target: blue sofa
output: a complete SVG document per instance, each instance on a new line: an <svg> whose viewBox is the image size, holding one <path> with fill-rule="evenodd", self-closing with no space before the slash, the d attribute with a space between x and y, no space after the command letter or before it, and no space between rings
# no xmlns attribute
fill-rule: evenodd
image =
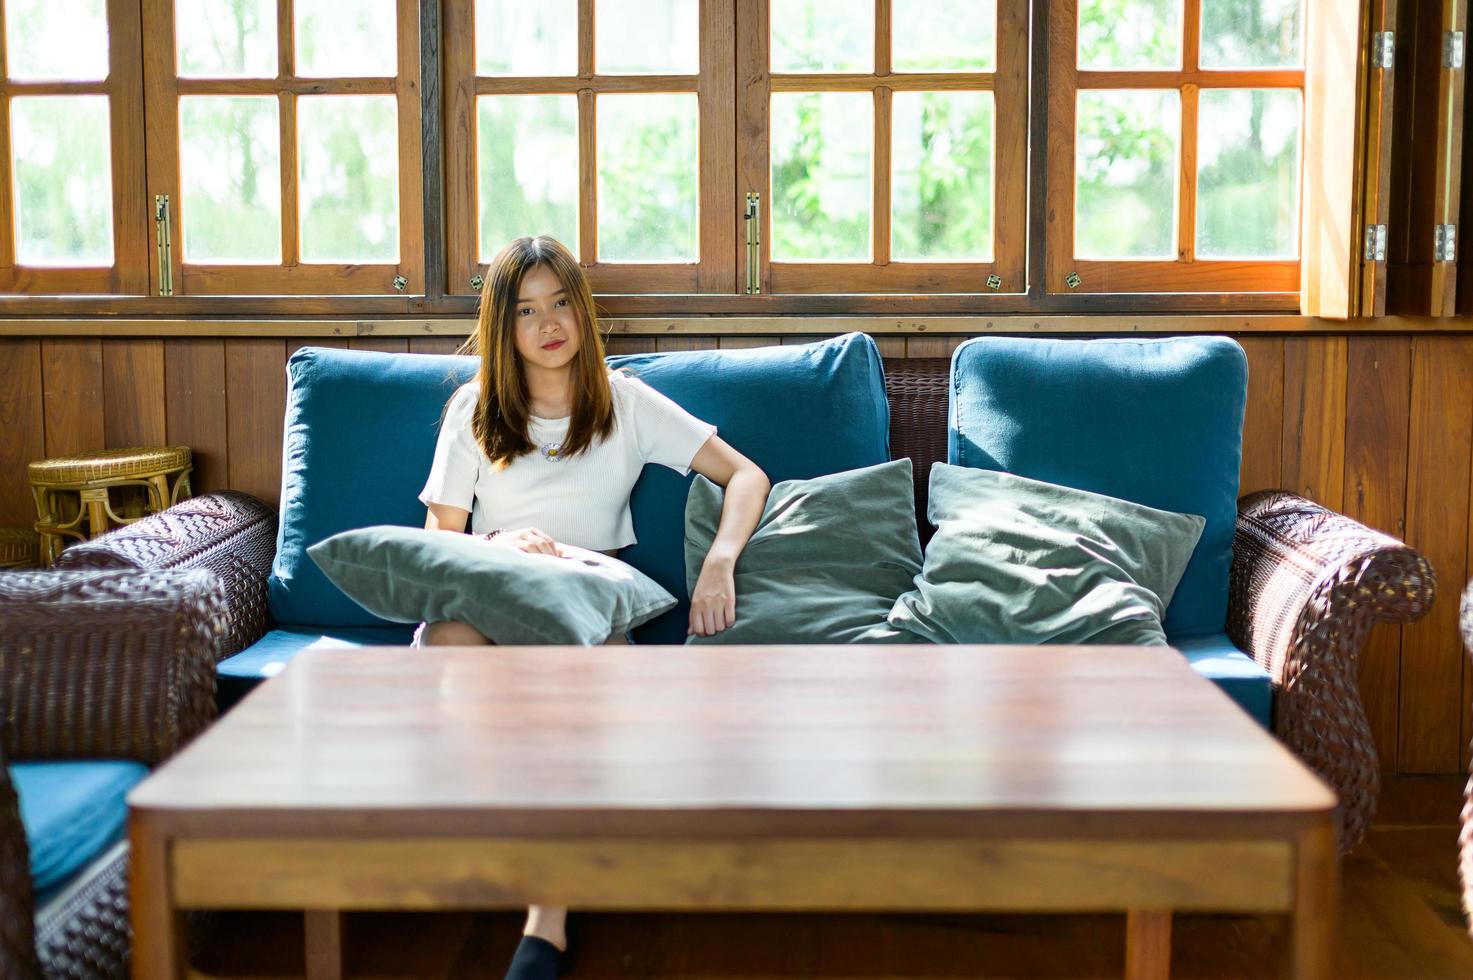
<svg viewBox="0 0 1473 980"><path fill-rule="evenodd" d="M1169 639L1194 666L1342 792L1344 848L1360 838L1374 804L1378 764L1355 685L1356 657L1372 621L1413 616L1420 611L1390 597L1424 586L1425 562L1402 544L1287 493L1236 500L1247 368L1240 346L1222 337L1082 341L986 337L961 344L951 359L883 361L870 337L851 333L808 345L609 357L610 366L631 370L718 429L776 481L813 476L909 456L916 462L918 513L924 515L926 474L934 461L999 469L1206 517L1206 530L1165 617ZM227 707L308 647L406 643L411 628L378 621L332 587L306 555L307 546L341 530L373 524L421 525L425 514L416 497L429 466L443 406L455 388L474 375L474 359L303 348L290 359L279 530L264 516L238 551L274 551L270 563L231 577L235 623L270 619L232 641L218 673L220 705ZM639 543L620 555L684 598L682 514L688 481L661 467L647 467L631 501ZM677 643L684 639L685 604L636 631L637 643ZM1357 602L1351 592L1373 582L1383 591Z"/></svg>

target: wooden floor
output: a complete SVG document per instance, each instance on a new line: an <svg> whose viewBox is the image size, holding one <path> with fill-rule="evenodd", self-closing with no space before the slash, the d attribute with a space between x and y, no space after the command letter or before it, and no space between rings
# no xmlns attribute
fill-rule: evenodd
<svg viewBox="0 0 1473 980"><path fill-rule="evenodd" d="M908 977L1121 977L1124 963L1124 916L610 914L582 916L576 976L593 978ZM1473 978L1473 945L1463 927L1456 870L1456 818L1461 806L1461 777L1401 778L1387 786L1376 828L1343 866L1339 977L1390 978ZM500 978L518 939L522 918L514 913L466 914L355 914L347 919L350 978ZM1181 916L1175 921L1173 977L1248 978L1281 976L1287 947L1285 921L1276 917ZM221 912L195 965L201 977L289 978L303 976L300 915Z"/></svg>

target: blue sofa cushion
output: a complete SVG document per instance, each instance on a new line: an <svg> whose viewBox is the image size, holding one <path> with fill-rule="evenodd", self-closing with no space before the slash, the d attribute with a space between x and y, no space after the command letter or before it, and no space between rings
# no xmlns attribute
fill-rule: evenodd
<svg viewBox="0 0 1473 980"><path fill-rule="evenodd" d="M430 469L442 412L453 390L475 376L476 358L303 348L289 359L280 519L276 556L268 583L268 602L275 623L340 627L389 625L356 604L329 582L307 555L306 547L344 530L384 523L423 527L426 508L417 498Z"/></svg>
<svg viewBox="0 0 1473 980"><path fill-rule="evenodd" d="M1241 432L1246 398L1247 362L1240 345L1226 337L1182 337L1159 340L1059 340L983 337L964 342L953 354L949 412L948 457L952 464L1005 471L1034 479L1125 499L1163 510L1203 516L1207 525L1163 621L1169 636L1220 632L1224 629L1241 454Z"/></svg>
<svg viewBox="0 0 1473 980"><path fill-rule="evenodd" d="M308 648L347 648L369 646L403 646L411 641L415 626L393 624L385 627L340 627L323 630L314 628L284 627L271 630L254 644L220 662L217 666L217 706L223 711L233 705L263 681L279 672L295 655Z"/></svg>
<svg viewBox="0 0 1473 980"><path fill-rule="evenodd" d="M1225 633L1168 637L1168 643L1184 654L1193 669L1214 682L1236 703L1267 730L1272 731L1271 709L1273 692L1272 683L1268 672L1249 656L1236 648Z"/></svg>
<svg viewBox="0 0 1473 980"><path fill-rule="evenodd" d="M8 767L18 797L20 814L29 851L30 875L35 892L39 897L59 886L123 836L127 820L126 794L148 774L148 768L139 762L110 760L16 761Z"/></svg>
<svg viewBox="0 0 1473 980"><path fill-rule="evenodd" d="M609 366L628 370L699 418L717 426L721 438L761 466L772 482L811 478L889 461L889 414L880 355L871 337L853 333L811 344L736 350L677 352L609 357ZM685 642L689 608L684 569L684 514L690 480L662 466L647 466L633 489L631 508L638 543L619 555L679 598L676 608L634 631L636 642L677 644Z"/></svg>

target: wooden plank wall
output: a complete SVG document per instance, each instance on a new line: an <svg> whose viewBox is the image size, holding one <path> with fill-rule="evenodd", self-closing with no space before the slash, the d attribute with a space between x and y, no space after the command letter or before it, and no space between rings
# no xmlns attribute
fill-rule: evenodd
<svg viewBox="0 0 1473 980"><path fill-rule="evenodd" d="M1454 773L1466 767L1473 682L1456 634L1457 600L1473 548L1470 484L1473 456L1473 335L1240 336L1250 363L1250 389L1245 424L1242 491L1283 486L1328 504L1376 528L1404 537L1428 556L1437 571L1441 596L1425 620L1405 629L1378 626L1364 659L1361 685L1386 770L1405 773ZM421 353L450 353L457 341L447 337L336 340L198 338L153 339L0 338L0 524L27 524L35 520L24 468L28 460L98 448L168 442L194 447L197 489L235 488L278 501L286 360L295 349L311 344ZM764 337L613 337L611 352L754 347L776 342ZM963 337L877 337L886 357L947 356ZM798 344L815 338L791 335L781 342Z"/></svg>

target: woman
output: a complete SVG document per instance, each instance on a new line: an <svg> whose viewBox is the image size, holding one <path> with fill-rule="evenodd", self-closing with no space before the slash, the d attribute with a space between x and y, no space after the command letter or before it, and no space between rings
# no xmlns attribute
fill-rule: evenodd
<svg viewBox="0 0 1473 980"><path fill-rule="evenodd" d="M429 508L425 527L460 533L468 528L492 545L557 556L563 543L612 554L635 542L628 501L644 463L658 462L684 474L693 469L727 489L718 532L692 592L688 634L710 636L735 623L734 564L761 516L770 484L764 473L697 419L638 379L607 370L589 285L572 255L556 239L522 237L507 245L492 262L483 289L477 328L465 349L481 357L478 379L458 389L448 403L428 481L419 499ZM565 946L565 908L533 906L507 978L553 977ZM490 641L464 622L425 623L417 640L421 645L476 645ZM625 644L625 637L611 637L608 643Z"/></svg>

